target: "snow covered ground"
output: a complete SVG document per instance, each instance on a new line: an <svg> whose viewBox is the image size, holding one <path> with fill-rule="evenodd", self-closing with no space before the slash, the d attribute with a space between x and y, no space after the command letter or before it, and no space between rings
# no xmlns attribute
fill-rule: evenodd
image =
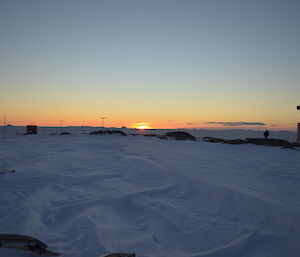
<svg viewBox="0 0 300 257"><path fill-rule="evenodd" d="M36 237L48 244L51 249L61 253L66 257L97 257L108 252L135 252L138 257L223 257L298 257L300 252L300 151L261 146L216 144L197 141L175 141L144 137L99 136L81 135L52 136L44 135L9 137L4 141L0 141L0 168L16 169L16 173L0 174L0 233L16 233ZM8 251L0 248L0 256L7 257ZM26 252L25 256L37 256ZM15 256L22 256L19 250Z"/></svg>

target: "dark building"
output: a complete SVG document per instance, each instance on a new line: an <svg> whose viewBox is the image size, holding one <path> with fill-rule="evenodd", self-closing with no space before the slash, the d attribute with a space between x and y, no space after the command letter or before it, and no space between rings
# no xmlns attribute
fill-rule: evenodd
<svg viewBox="0 0 300 257"><path fill-rule="evenodd" d="M37 134L37 126L35 125L27 125L27 134Z"/></svg>

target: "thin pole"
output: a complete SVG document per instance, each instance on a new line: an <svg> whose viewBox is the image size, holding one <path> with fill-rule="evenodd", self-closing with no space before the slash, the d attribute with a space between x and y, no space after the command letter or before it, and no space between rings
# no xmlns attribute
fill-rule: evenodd
<svg viewBox="0 0 300 257"><path fill-rule="evenodd" d="M5 140L6 135L5 134L6 130L5 132L6 122L6 117L4 114L3 128L3 140Z"/></svg>
<svg viewBox="0 0 300 257"><path fill-rule="evenodd" d="M106 117L100 117L101 120L102 118L102 126L104 129L104 119L106 119Z"/></svg>
<svg viewBox="0 0 300 257"><path fill-rule="evenodd" d="M300 123L296 124L298 125L297 128L297 143L299 143L300 145ZM300 110L300 104L298 107L297 105L297 110Z"/></svg>
<svg viewBox="0 0 300 257"><path fill-rule="evenodd" d="M60 121L61 129L61 133L62 131L62 122L63 124L64 120L59 120Z"/></svg>

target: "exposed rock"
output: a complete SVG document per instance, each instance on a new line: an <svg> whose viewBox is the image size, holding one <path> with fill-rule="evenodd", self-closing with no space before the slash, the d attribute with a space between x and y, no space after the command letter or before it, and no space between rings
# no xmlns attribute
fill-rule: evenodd
<svg viewBox="0 0 300 257"><path fill-rule="evenodd" d="M248 141L240 139L236 139L232 140L228 140L223 143L232 144L248 144Z"/></svg>
<svg viewBox="0 0 300 257"><path fill-rule="evenodd" d="M297 149L290 145L291 146L284 146L280 148L282 149L286 149L299 150Z"/></svg>
<svg viewBox="0 0 300 257"><path fill-rule="evenodd" d="M61 132L60 135L71 135L71 133L67 132Z"/></svg>
<svg viewBox="0 0 300 257"><path fill-rule="evenodd" d="M168 137L164 135L160 136L159 135L159 139L168 139Z"/></svg>
<svg viewBox="0 0 300 257"><path fill-rule="evenodd" d="M248 138L246 139L249 143L257 145L274 146L291 146L291 143L285 140L279 139L270 139L252 138Z"/></svg>
<svg viewBox="0 0 300 257"><path fill-rule="evenodd" d="M100 135L107 134L107 132L103 130L99 131L93 131L88 134L90 135Z"/></svg>
<svg viewBox="0 0 300 257"><path fill-rule="evenodd" d="M170 133L166 133L165 136L160 137L161 139L165 139L165 138L169 139L182 140L189 140L196 141L196 138L188 133L186 132L168 132Z"/></svg>
<svg viewBox="0 0 300 257"><path fill-rule="evenodd" d="M249 143L245 140L240 139L226 140L218 138L210 137L204 137L202 140L206 142L216 143L220 143L235 144L246 144Z"/></svg>
<svg viewBox="0 0 300 257"><path fill-rule="evenodd" d="M285 148L286 149L293 149L293 147L297 147L300 146L300 144L296 143L291 144L291 143L285 140L279 139L270 139L252 138L248 138L245 140L242 139L226 140L218 138L210 137L204 137L202 140L206 142L218 143L237 144L247 144L249 143L257 145L274 146L281 146Z"/></svg>
<svg viewBox="0 0 300 257"><path fill-rule="evenodd" d="M122 131L118 130L111 130L113 131L108 131L108 134L118 134L123 136L127 136L127 134Z"/></svg>
<svg viewBox="0 0 300 257"><path fill-rule="evenodd" d="M124 136L128 136L122 131L118 130L102 130L98 131L94 131L89 133L89 135L101 135L110 134L108 135L116 134Z"/></svg>
<svg viewBox="0 0 300 257"><path fill-rule="evenodd" d="M210 137L204 137L202 140L202 141L214 143L225 143L226 141L226 140L218 138Z"/></svg>
<svg viewBox="0 0 300 257"><path fill-rule="evenodd" d="M290 146L296 147L300 147L300 143L294 142L290 144L292 145Z"/></svg>

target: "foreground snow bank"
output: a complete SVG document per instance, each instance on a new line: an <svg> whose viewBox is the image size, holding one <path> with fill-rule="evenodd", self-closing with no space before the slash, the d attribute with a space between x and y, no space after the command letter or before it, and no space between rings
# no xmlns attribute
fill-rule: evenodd
<svg viewBox="0 0 300 257"><path fill-rule="evenodd" d="M180 142L141 137L99 136L78 135L74 136L45 136L12 137L0 144L0 167L16 169L16 173L0 174L0 233L13 233L29 235L40 239L49 245L51 249L62 253L67 257L96 257L108 252L136 252L137 256L178 257L235 257L284 256L297 257L300 251L299 241L300 235L300 151L295 151L260 147L262 146L212 144L203 142ZM0 256L7 256L4 250L0 248Z"/></svg>

